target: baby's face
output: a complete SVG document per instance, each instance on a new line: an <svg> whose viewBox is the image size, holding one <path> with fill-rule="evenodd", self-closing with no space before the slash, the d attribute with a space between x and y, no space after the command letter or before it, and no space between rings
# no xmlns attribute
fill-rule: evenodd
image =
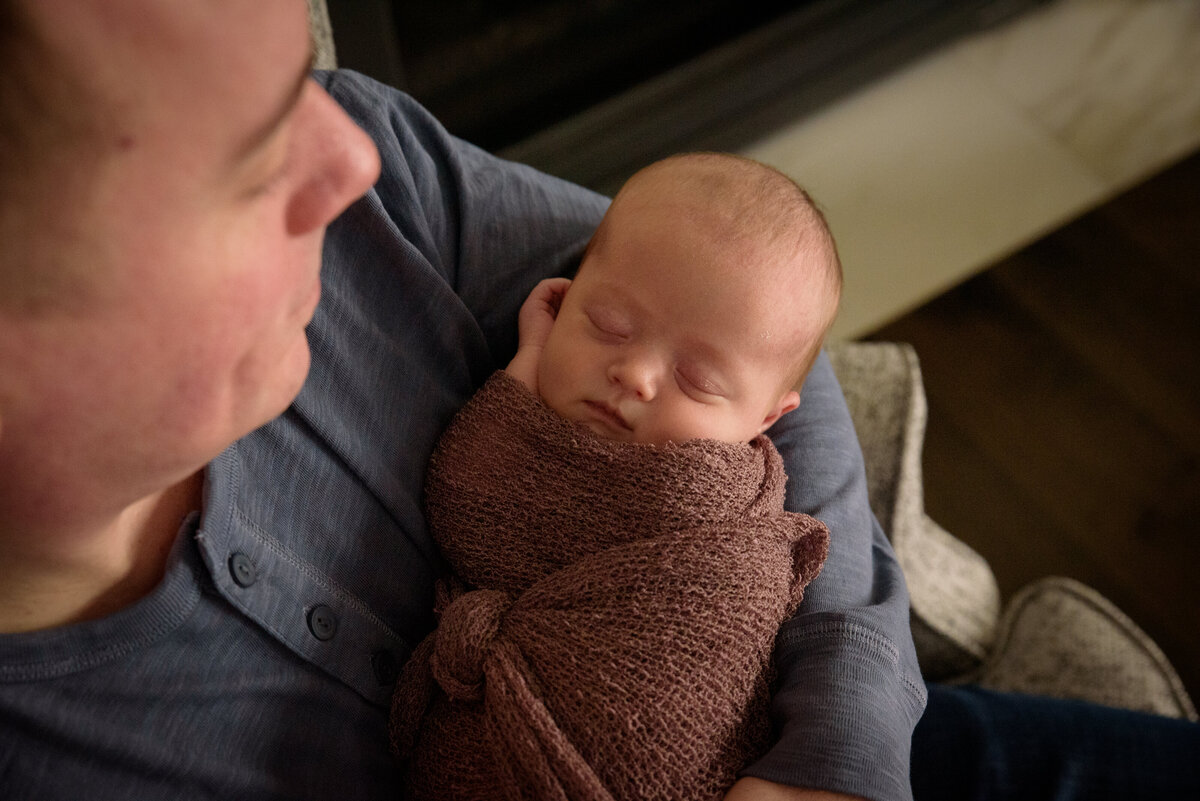
<svg viewBox="0 0 1200 801"><path fill-rule="evenodd" d="M564 299L540 360L537 386L544 401L561 416L583 424L602 437L624 441L661 444L705 437L734 443L749 441L798 404L798 396L787 384L799 357L821 332L815 297L811 311L794 302L795 292L781 293L775 276L781 271L751 266L705 241L703 220L679 221L679 215L657 205L614 210L601 245L590 252Z"/></svg>

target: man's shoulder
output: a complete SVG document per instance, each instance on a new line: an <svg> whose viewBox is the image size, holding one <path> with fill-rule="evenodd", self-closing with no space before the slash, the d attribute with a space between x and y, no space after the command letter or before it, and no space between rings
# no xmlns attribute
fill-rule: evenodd
<svg viewBox="0 0 1200 801"><path fill-rule="evenodd" d="M311 77L339 102L343 98L360 102L396 102L402 105L417 104L406 93L382 83L364 74L349 69L314 70Z"/></svg>

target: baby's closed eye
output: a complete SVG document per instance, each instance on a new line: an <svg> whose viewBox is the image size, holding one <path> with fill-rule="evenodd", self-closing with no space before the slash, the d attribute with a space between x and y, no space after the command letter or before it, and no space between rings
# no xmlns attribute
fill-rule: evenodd
<svg viewBox="0 0 1200 801"><path fill-rule="evenodd" d="M616 342L623 341L632 334L632 326L624 319L610 310L600 308L586 310L585 314L589 321L595 335L604 340Z"/></svg>
<svg viewBox="0 0 1200 801"><path fill-rule="evenodd" d="M689 365L676 366L675 373L678 384L685 393L694 398L701 401L718 399L724 396L723 388L709 375L699 368Z"/></svg>

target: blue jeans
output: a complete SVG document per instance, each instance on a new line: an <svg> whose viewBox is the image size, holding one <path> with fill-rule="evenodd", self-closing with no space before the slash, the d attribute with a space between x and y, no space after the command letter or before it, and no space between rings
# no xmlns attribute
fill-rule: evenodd
<svg viewBox="0 0 1200 801"><path fill-rule="evenodd" d="M974 687L952 687L930 683L927 710L914 731L911 774L915 801L978 799L984 801L1053 799L1057 800L1200 798L1200 724L1077 702L989 691Z"/></svg>

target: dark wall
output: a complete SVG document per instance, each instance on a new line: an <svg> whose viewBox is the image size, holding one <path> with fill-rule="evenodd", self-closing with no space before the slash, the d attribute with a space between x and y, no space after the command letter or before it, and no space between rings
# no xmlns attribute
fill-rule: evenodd
<svg viewBox="0 0 1200 801"><path fill-rule="evenodd" d="M328 0L340 63L405 89L432 111L452 132L477 144L607 192L630 172L660 155L687 149L733 149L769 127L801 115L949 39L1006 18L1040 0L401 0Z"/></svg>

